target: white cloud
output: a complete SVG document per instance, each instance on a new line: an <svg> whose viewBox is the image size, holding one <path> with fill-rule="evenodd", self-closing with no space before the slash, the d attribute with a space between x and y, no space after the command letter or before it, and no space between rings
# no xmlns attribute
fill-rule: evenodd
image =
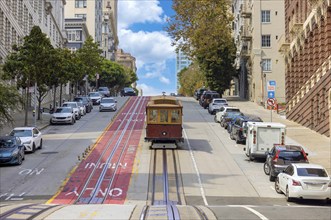
<svg viewBox="0 0 331 220"><path fill-rule="evenodd" d="M159 89L161 88L156 88L152 86L145 84L138 84L137 87L138 89L142 89L144 97L145 96L151 96L162 95L164 91L168 96L171 92L172 92L174 91L170 91Z"/></svg>
<svg viewBox="0 0 331 220"><path fill-rule="evenodd" d="M118 14L118 18L119 24L118 22L119 29L126 28L128 28L131 24L138 23L155 22L160 23L165 21L165 18L162 18L163 10L161 6L160 8L159 1L157 0L143 0L137 1L119 0L118 3L118 10L120 13Z"/></svg>
<svg viewBox="0 0 331 220"><path fill-rule="evenodd" d="M170 80L167 78L163 76L160 76L159 80L164 83L166 84L170 84Z"/></svg>

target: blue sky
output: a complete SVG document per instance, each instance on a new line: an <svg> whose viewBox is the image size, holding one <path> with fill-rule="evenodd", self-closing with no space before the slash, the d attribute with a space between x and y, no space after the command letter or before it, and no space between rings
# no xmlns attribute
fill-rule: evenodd
<svg viewBox="0 0 331 220"><path fill-rule="evenodd" d="M137 87L143 89L143 95L161 95L163 91L167 93L176 92L176 85L175 48L171 46L171 40L164 28L166 25L166 19L174 14L174 12L171 8L172 0L118 0L118 27L119 47L136 58L137 72L138 78Z"/></svg>

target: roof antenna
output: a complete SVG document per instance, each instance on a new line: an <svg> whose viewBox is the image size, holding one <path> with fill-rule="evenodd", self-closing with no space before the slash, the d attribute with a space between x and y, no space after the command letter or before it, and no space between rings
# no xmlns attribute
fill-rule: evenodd
<svg viewBox="0 0 331 220"><path fill-rule="evenodd" d="M162 93L165 98L166 94L165 96L166 92L162 92Z"/></svg>

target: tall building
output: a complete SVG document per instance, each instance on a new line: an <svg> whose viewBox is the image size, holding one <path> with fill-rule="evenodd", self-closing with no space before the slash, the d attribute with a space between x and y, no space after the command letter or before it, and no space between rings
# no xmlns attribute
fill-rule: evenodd
<svg viewBox="0 0 331 220"><path fill-rule="evenodd" d="M330 130L331 92L331 0L309 0L305 1L297 0L285 0L285 36L284 40L280 46L280 50L284 53L286 68L286 97L287 103L286 114L287 118L303 125L323 135L330 136Z"/></svg>
<svg viewBox="0 0 331 220"><path fill-rule="evenodd" d="M67 32L68 41L66 45L66 46L70 51L75 52L82 47L86 39L89 35L88 28L87 30L86 22L84 18L66 18L65 21L65 28Z"/></svg>
<svg viewBox="0 0 331 220"><path fill-rule="evenodd" d="M99 44L99 48L103 51L103 56L108 59L113 60L115 59L114 55L118 44L117 29L117 0L95 0L91 1L87 0L67 0L67 4L65 8L65 18L83 18L86 20L86 24L89 34L93 37L94 41Z"/></svg>
<svg viewBox="0 0 331 220"><path fill-rule="evenodd" d="M180 50L176 53L176 74L177 78L176 87L177 91L179 90L180 86L178 75L179 72L186 67L188 67L191 63L191 62L185 54Z"/></svg>
<svg viewBox="0 0 331 220"><path fill-rule="evenodd" d="M0 1L0 63L4 62L5 58L12 50L12 45L16 44L21 45L25 36L29 34L33 26L39 26L44 33L48 36L51 42L54 47L62 47L66 42L66 37L64 25L64 6L66 2L65 0L44 0L46 1L36 0L25 1L19 0L7 0L5 1Z"/></svg>
<svg viewBox="0 0 331 220"><path fill-rule="evenodd" d="M234 16L233 31L235 42L237 46L237 55L235 63L239 74L238 78L239 86L239 96L264 105L268 97L267 88L268 82L272 81L276 82L274 97L281 103L285 102L285 66L283 56L278 50L278 42L284 33L284 0L275 1L257 0L233 0L233 12Z"/></svg>

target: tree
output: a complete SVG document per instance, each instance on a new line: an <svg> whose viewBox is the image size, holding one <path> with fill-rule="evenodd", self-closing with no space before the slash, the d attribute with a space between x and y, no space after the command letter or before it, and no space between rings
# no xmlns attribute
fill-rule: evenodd
<svg viewBox="0 0 331 220"><path fill-rule="evenodd" d="M191 58L196 60L200 68L204 73L206 77L207 85L210 89L215 90L221 93L226 89L230 87L230 82L236 72L233 64L235 57L235 47L231 33L232 16L230 12L231 1L227 0L201 0L197 1L173 0L173 8L177 13L169 21L169 23L166 29L171 37L173 38L173 43L177 48L177 50L181 50Z"/></svg>
<svg viewBox="0 0 331 220"><path fill-rule="evenodd" d="M185 68L181 70L178 74L179 81L181 86L178 92L178 93L182 94L186 96L193 96L194 91L199 88L200 88L206 84L206 80L204 75L201 71L199 67L196 62L194 62L187 68Z"/></svg>
<svg viewBox="0 0 331 220"><path fill-rule="evenodd" d="M81 69L81 73L77 76L76 80L78 80L77 83L81 83L84 76L87 76L89 80L96 81L96 73L100 73L103 57L99 54L103 53L101 49L99 49L98 44L94 42L92 37L90 35L85 41L82 47L77 52L78 59L82 67Z"/></svg>

